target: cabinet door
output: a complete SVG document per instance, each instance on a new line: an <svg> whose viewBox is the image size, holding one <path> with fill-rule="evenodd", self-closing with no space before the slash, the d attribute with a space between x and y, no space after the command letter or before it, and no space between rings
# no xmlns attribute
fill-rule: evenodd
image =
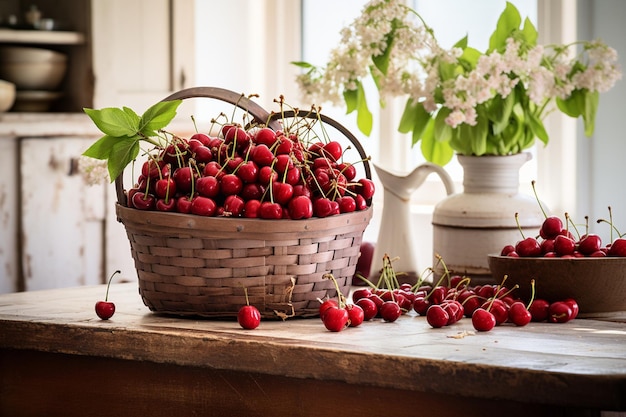
<svg viewBox="0 0 626 417"><path fill-rule="evenodd" d="M92 33L95 86L94 107L125 106L141 111L173 92L189 86L194 82L194 44L193 21L194 0L109 0L92 2Z"/></svg>
<svg viewBox="0 0 626 417"><path fill-rule="evenodd" d="M105 185L88 186L82 176L72 170L73 163L96 138L25 138L20 141L21 208L22 266L26 290L32 290L98 284L103 281L103 237L105 210Z"/></svg>

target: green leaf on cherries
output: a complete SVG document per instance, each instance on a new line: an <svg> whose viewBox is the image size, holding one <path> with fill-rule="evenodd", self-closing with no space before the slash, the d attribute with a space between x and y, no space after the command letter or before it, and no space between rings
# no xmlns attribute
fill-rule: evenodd
<svg viewBox="0 0 626 417"><path fill-rule="evenodd" d="M176 101L165 101L157 103L145 111L140 120L139 130L147 137L155 136L157 131L166 127L176 115L176 111L181 102L180 99Z"/></svg>
<svg viewBox="0 0 626 417"><path fill-rule="evenodd" d="M182 100L174 100L160 102L150 107L140 116L134 111L128 107L116 108L111 107L98 110L85 108L84 111L104 135L82 154L92 158L108 161L108 170L112 183L137 156L140 150L140 142L144 141L153 145L159 144L153 138L157 136L159 131L167 126L176 115L177 108L181 104Z"/></svg>
<svg viewBox="0 0 626 417"><path fill-rule="evenodd" d="M114 137L133 136L138 131L140 118L135 112L127 108L104 108L100 110L88 109L84 109L85 113L89 116L96 125L104 134Z"/></svg>

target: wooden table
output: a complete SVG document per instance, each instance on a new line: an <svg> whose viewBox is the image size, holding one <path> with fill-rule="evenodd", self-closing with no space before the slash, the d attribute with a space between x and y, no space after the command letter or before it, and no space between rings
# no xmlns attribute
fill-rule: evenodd
<svg viewBox="0 0 626 417"><path fill-rule="evenodd" d="M116 303L117 311L110 321L100 321L94 313L94 303L105 295L105 286L72 288L0 295L0 416L94 416L98 415L153 416L217 415L222 416L477 416L575 416L614 415L600 410L626 411L626 323L580 319L564 324L533 323L521 328L505 324L485 333L474 332L468 319L442 329L432 329L423 318L410 313L392 324L377 320L337 333L327 332L319 319L295 319L284 321L264 321L253 331L242 330L235 321L165 317L149 312L140 300L135 283L112 284L109 298Z"/></svg>

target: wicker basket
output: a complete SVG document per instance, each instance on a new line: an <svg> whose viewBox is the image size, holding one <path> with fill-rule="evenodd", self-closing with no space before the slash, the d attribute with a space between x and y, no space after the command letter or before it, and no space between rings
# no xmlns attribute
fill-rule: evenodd
<svg viewBox="0 0 626 417"><path fill-rule="evenodd" d="M302 220L276 220L212 217L153 211L142 211L127 207L122 176L115 180L118 202L116 206L117 219L125 226L138 275L139 292L146 306L155 312L187 316L220 317L235 317L240 307L246 304L246 290L250 303L258 308L264 318L311 317L318 315L319 299L336 296L334 283L322 276L332 272L342 292L347 295L355 270L364 231L371 220L373 209L321 218ZM276 118L240 95L226 90L204 87L197 87L176 93L164 100L204 97L216 98L243 108L258 121L276 127ZM364 151L354 136L341 125L326 116L312 115L333 126L349 139L365 160ZM366 177L371 178L369 164L365 161ZM295 116L292 111L280 117Z"/></svg>

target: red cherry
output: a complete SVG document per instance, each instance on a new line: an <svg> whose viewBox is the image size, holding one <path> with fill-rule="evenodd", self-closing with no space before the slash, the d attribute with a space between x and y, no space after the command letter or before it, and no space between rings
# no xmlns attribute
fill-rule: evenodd
<svg viewBox="0 0 626 417"><path fill-rule="evenodd" d="M401 315L402 311L398 303L394 301L385 301L380 309L380 313L384 321L389 322L393 322L397 320Z"/></svg>
<svg viewBox="0 0 626 417"><path fill-rule="evenodd" d="M514 251L515 251L515 247L512 245L505 245L501 251L500 255L502 256L506 256L510 253Z"/></svg>
<svg viewBox="0 0 626 417"><path fill-rule="evenodd" d="M541 247L539 243L534 237L528 237L518 242L515 246L515 252L521 257L534 257L541 256Z"/></svg>
<svg viewBox="0 0 626 417"><path fill-rule="evenodd" d="M544 255L550 253L554 253L556 256L554 244L555 243L554 239L544 239L541 243L541 250Z"/></svg>
<svg viewBox="0 0 626 417"><path fill-rule="evenodd" d="M151 158L143 163L141 173L144 177L152 179L157 179L161 177L161 170L164 165L165 167L165 163L163 160L159 160Z"/></svg>
<svg viewBox="0 0 626 417"><path fill-rule="evenodd" d="M361 299L363 298L367 298L372 295L372 291L368 288L360 288L353 291L352 295L352 299L355 303Z"/></svg>
<svg viewBox="0 0 626 417"><path fill-rule="evenodd" d="M263 144L257 144L251 151L250 156L255 163L260 167L267 166L271 165L275 157L269 147Z"/></svg>
<svg viewBox="0 0 626 417"><path fill-rule="evenodd" d="M293 186L287 183L275 181L272 184L271 188L273 200L277 203L281 205L287 205L293 196Z"/></svg>
<svg viewBox="0 0 626 417"><path fill-rule="evenodd" d="M250 183L248 184L244 184L241 191L239 195L246 201L251 200L261 200L265 192L266 188L258 183Z"/></svg>
<svg viewBox="0 0 626 417"><path fill-rule="evenodd" d="M339 209L341 213L347 213L354 212L356 209L356 203L355 199L351 196L341 196L343 197L339 197L336 201L337 201L339 205Z"/></svg>
<svg viewBox="0 0 626 417"><path fill-rule="evenodd" d="M329 331L338 332L342 330L348 326L349 319L349 315L348 311L344 308L340 308L336 306L331 306L325 310L321 317L323 322L325 326Z"/></svg>
<svg viewBox="0 0 626 417"><path fill-rule="evenodd" d="M489 331L493 329L496 324L496 320L493 314L483 308L477 308L473 313L471 317L473 327L478 331Z"/></svg>
<svg viewBox="0 0 626 417"><path fill-rule="evenodd" d="M434 328L439 328L443 327L447 325L450 318L448 313L442 306L437 304L433 304L427 309L426 314L426 318L428 323Z"/></svg>
<svg viewBox="0 0 626 417"><path fill-rule="evenodd" d="M349 327L357 327L362 324L365 318L365 314L363 309L361 306L353 304L349 304L345 307L348 312L349 318Z"/></svg>
<svg viewBox="0 0 626 417"><path fill-rule="evenodd" d="M354 278L353 276L352 283L354 285L361 285L365 284L363 280L358 276L361 276L367 279L369 278L373 257L375 246L372 242L365 241L361 243Z"/></svg>
<svg viewBox="0 0 626 417"><path fill-rule="evenodd" d="M475 310L481 307L483 301L482 297L481 297L474 295L472 296L467 298L463 303L464 311L464 315L469 318L471 318Z"/></svg>
<svg viewBox="0 0 626 417"><path fill-rule="evenodd" d="M550 303L543 299L534 299L534 300L527 309L530 311L532 317L532 321L536 322L540 322L548 319L548 311Z"/></svg>
<svg viewBox="0 0 626 417"><path fill-rule="evenodd" d="M364 313L364 321L368 321L375 317L378 312L378 308L374 301L368 297L366 298L362 298L356 301L356 305L360 306Z"/></svg>
<svg viewBox="0 0 626 417"><path fill-rule="evenodd" d="M566 255L572 255L576 248L576 243L573 238L560 234L555 237L554 242L554 250L557 256L562 257Z"/></svg>
<svg viewBox="0 0 626 417"><path fill-rule="evenodd" d="M108 301L108 296L110 285L112 280L115 275L121 273L121 270L116 270L110 277L107 284L107 287L104 301L98 301L95 305L95 311L99 318L103 320L107 320L113 316L115 312L115 303Z"/></svg>
<svg viewBox="0 0 626 417"><path fill-rule="evenodd" d="M484 302L482 308L488 310L494 317L496 321L496 325L499 325L507 321L509 314L508 309L508 305L498 298L493 300L488 300Z"/></svg>
<svg viewBox="0 0 626 417"><path fill-rule="evenodd" d="M210 162L213 158L213 155L211 149L206 146L202 145L193 150L193 158L199 163L206 163Z"/></svg>
<svg viewBox="0 0 626 417"><path fill-rule="evenodd" d="M193 198L191 202L190 212L193 214L205 216L209 217L214 216L216 212L217 206L214 200L210 198L202 196L198 196Z"/></svg>
<svg viewBox="0 0 626 417"><path fill-rule="evenodd" d="M132 199L132 206L137 209L142 210L153 210L155 207L156 200L154 196L150 194L147 194L141 191L138 191L133 194Z"/></svg>
<svg viewBox="0 0 626 417"><path fill-rule="evenodd" d="M340 163L337 167L340 171L346 178L349 181L353 181L356 177L357 173L356 168L353 164L347 163L343 162L345 163Z"/></svg>
<svg viewBox="0 0 626 417"><path fill-rule="evenodd" d="M262 185L268 185L272 182L276 181L278 178L278 174L274 169L269 166L262 166L259 171L259 175L258 182Z"/></svg>
<svg viewBox="0 0 626 417"><path fill-rule="evenodd" d="M357 211L362 211L367 209L368 208L368 204L364 197L361 195L359 194L355 196L356 208Z"/></svg>
<svg viewBox="0 0 626 417"><path fill-rule="evenodd" d="M255 329L259 326L261 319L260 313L258 309L254 306L250 305L242 306L238 312L237 318L238 322L242 328L249 330Z"/></svg>
<svg viewBox="0 0 626 417"><path fill-rule="evenodd" d="M571 319L573 319L577 317L579 312L579 306L575 299L571 298L566 299L562 301L567 304L570 308L572 312L570 320Z"/></svg>
<svg viewBox="0 0 626 417"><path fill-rule="evenodd" d="M607 256L614 257L626 257L626 238L616 238L611 244L609 249L607 253Z"/></svg>
<svg viewBox="0 0 626 417"><path fill-rule="evenodd" d="M508 319L517 326L524 326L531 322L532 317L531 313L521 301L517 301L510 305Z"/></svg>
<svg viewBox="0 0 626 417"><path fill-rule="evenodd" d="M464 309L461 303L455 300L445 300L441 305L444 310L448 313L449 319L447 325L451 325L457 322L463 317L464 313Z"/></svg>
<svg viewBox="0 0 626 417"><path fill-rule="evenodd" d="M304 195L300 195L292 198L288 204L288 209L290 214L290 218L295 220L311 218L313 215L313 204L310 198Z"/></svg>
<svg viewBox="0 0 626 417"><path fill-rule="evenodd" d="M171 212L176 211L176 201L173 197L169 197L169 199L160 199L156 200L155 207L157 211Z"/></svg>
<svg viewBox="0 0 626 417"><path fill-rule="evenodd" d="M173 173L173 178L176 182L177 190L183 193L187 193L191 191L192 183L195 179L195 175L191 167L184 166L186 167L177 168Z"/></svg>
<svg viewBox="0 0 626 417"><path fill-rule="evenodd" d="M203 145L205 146L209 146L211 142L211 137L206 134L202 133L196 133L191 136L189 141L190 147L193 151L195 149L192 145L192 141L195 140L199 142Z"/></svg>
<svg viewBox="0 0 626 417"><path fill-rule="evenodd" d="M253 161L247 161L239 166L238 171L237 169L237 174L241 180L245 183L254 183L258 180L259 170L258 165Z"/></svg>
<svg viewBox="0 0 626 417"><path fill-rule="evenodd" d="M161 198L165 198L167 197L172 198L176 193L176 184L174 180L170 177L166 178L163 178L156 181L155 186L155 193L157 197Z"/></svg>
<svg viewBox="0 0 626 417"><path fill-rule="evenodd" d="M336 161L340 160L343 153L342 147L340 143L336 141L331 141L322 146L323 154L332 160L332 161Z"/></svg>
<svg viewBox="0 0 626 417"><path fill-rule="evenodd" d="M217 178L219 180L225 173L221 165L216 161L212 161L208 163L204 166L203 173L202 171L203 176L213 176Z"/></svg>
<svg viewBox="0 0 626 417"><path fill-rule="evenodd" d="M327 198L317 198L313 203L314 215L321 218L327 217L339 213L338 203Z"/></svg>
<svg viewBox="0 0 626 417"><path fill-rule="evenodd" d="M374 182L372 180L365 178L361 178L358 182L360 186L357 190L360 195L361 195L367 200L371 199L373 197L375 190Z"/></svg>
<svg viewBox="0 0 626 417"><path fill-rule="evenodd" d="M549 216L544 220L540 229L540 236L546 239L552 239L556 237L561 232L563 228L563 224L560 218L556 216Z"/></svg>
<svg viewBox="0 0 626 417"><path fill-rule="evenodd" d="M320 306L318 310L320 318L324 318L323 317L326 311L332 307L338 307L338 301L334 299L326 299L325 301L321 302Z"/></svg>
<svg viewBox="0 0 626 417"><path fill-rule="evenodd" d="M176 210L180 213L188 214L191 213L191 201L190 197L186 196L180 196L176 201Z"/></svg>
<svg viewBox="0 0 626 417"><path fill-rule="evenodd" d="M231 142L236 144L236 146L240 146L249 142L250 138L249 134L241 127L230 127L224 135L224 142L227 143L231 143Z"/></svg>
<svg viewBox="0 0 626 417"><path fill-rule="evenodd" d="M261 128L255 133L254 138L254 142L258 144L262 144L269 148L273 146L277 142L277 137L276 132L269 128Z"/></svg>
<svg viewBox="0 0 626 417"><path fill-rule="evenodd" d="M417 296L419 297L416 297L413 303L413 308L416 313L423 316L427 314L427 312L428 308L432 305L429 299L426 298L422 296Z"/></svg>
<svg viewBox="0 0 626 417"><path fill-rule="evenodd" d="M261 202L258 212L259 218L266 219L281 219L283 215L283 210L280 204L276 203L273 203L269 201Z"/></svg>
<svg viewBox="0 0 626 417"><path fill-rule="evenodd" d="M201 196L212 198L216 198L220 193L220 182L216 177L212 176L202 176L196 180L196 190Z"/></svg>
<svg viewBox="0 0 626 417"><path fill-rule="evenodd" d="M252 199L254 200L250 200L246 201L244 209L243 216L246 218L258 218L259 216L259 211L261 204L260 200Z"/></svg>
<svg viewBox="0 0 626 417"><path fill-rule="evenodd" d="M572 318L573 313L571 308L566 302L558 301L550 304L548 312L548 321L551 323L564 323L568 321Z"/></svg>
<svg viewBox="0 0 626 417"><path fill-rule="evenodd" d="M596 234L587 234L582 236L578 243L578 250L583 254L589 256L598 251L602 248L602 241L600 236Z"/></svg>
<svg viewBox="0 0 626 417"><path fill-rule="evenodd" d="M239 196L234 195L230 195L225 198L224 202L224 206L223 206L225 214L232 217L239 217L243 215L245 204L244 200Z"/></svg>

